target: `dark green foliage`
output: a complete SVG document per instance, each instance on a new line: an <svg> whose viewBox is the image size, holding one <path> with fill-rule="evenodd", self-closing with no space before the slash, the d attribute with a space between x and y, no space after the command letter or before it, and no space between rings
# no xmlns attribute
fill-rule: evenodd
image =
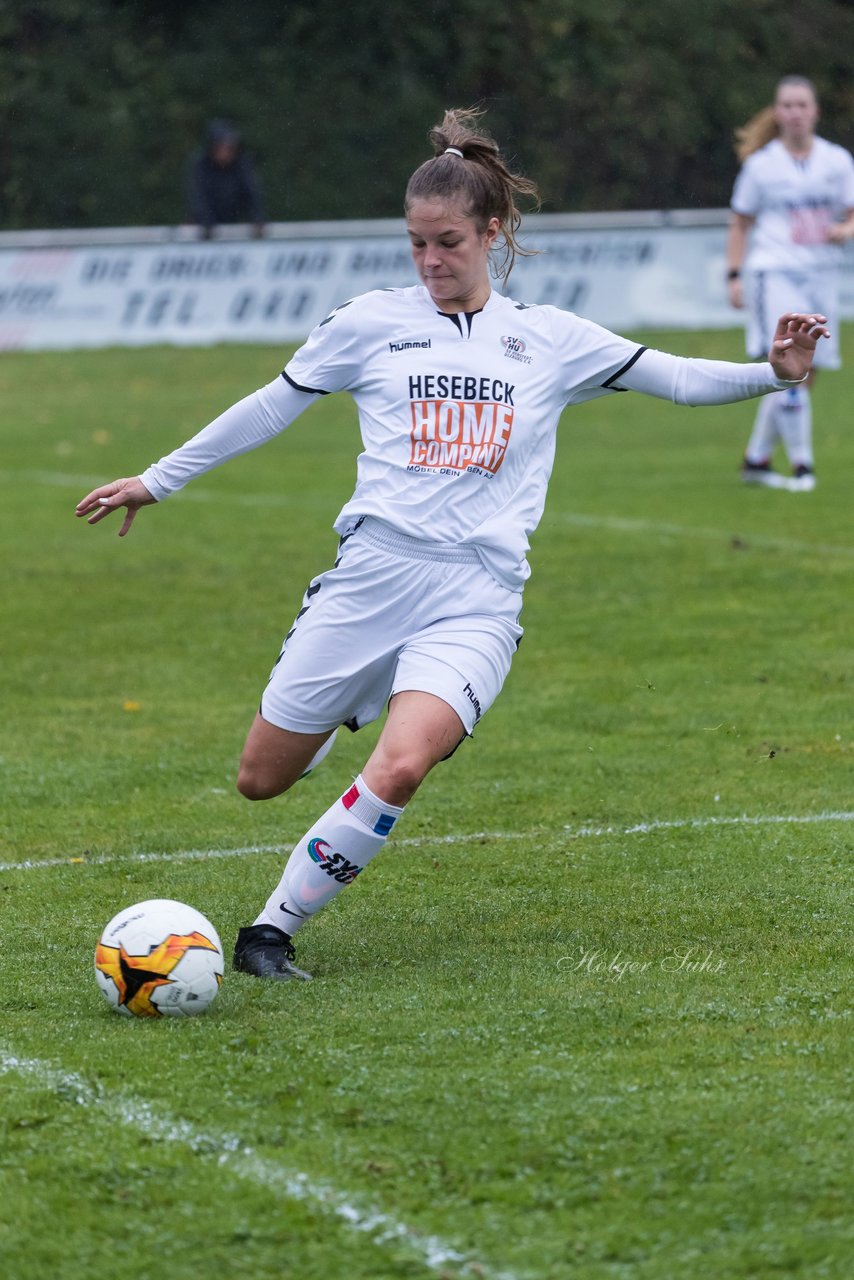
<svg viewBox="0 0 854 1280"><path fill-rule="evenodd" d="M547 210L717 206L726 203L735 169L731 131L769 100L778 75L795 71L813 77L822 96L824 132L852 146L849 50L854 46L854 11L846 0L816 0L809 6L782 10L767 0L662 0L650 7L625 0L539 0L503 7L477 0L441 0L404 10L383 0L363 0L357 10L330 0L236 6L223 0L8 0L0 5L0 227L172 224L185 219L184 167L208 117L225 115L237 121L264 174L271 220L397 216L406 177L427 154L426 131L446 106L485 102L491 128L507 150L542 187Z"/></svg>

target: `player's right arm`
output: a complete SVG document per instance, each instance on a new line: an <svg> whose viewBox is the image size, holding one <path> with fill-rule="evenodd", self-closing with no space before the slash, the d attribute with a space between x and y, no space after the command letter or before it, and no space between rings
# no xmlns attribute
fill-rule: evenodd
<svg viewBox="0 0 854 1280"><path fill-rule="evenodd" d="M191 480L217 466L255 448L279 434L320 396L355 385L362 366L364 344L359 323L352 318L361 309L352 302L338 308L315 328L290 361L280 377L228 408L194 437L135 477L116 480L93 491L78 505L76 514L95 524L116 509L126 507L126 516L118 534L126 536L140 507L160 501L181 489ZM369 308L382 293L376 290L366 296Z"/></svg>
<svg viewBox="0 0 854 1280"><path fill-rule="evenodd" d="M145 505L154 504L156 500L138 477L130 477L116 480L97 488L78 503L75 514L79 517L88 517L88 523L93 525L99 522L113 511L122 507L126 508L125 518L119 532L120 537L126 536L140 507Z"/></svg>
<svg viewBox="0 0 854 1280"><path fill-rule="evenodd" d="M228 460L256 448L284 430L320 393L297 387L283 376L233 405L190 440L151 466L138 477L118 479L94 490L77 505L77 517L88 517L88 523L95 524L117 509L126 508L125 519L119 531L119 537L127 534L140 507L158 502L181 489L189 481Z"/></svg>

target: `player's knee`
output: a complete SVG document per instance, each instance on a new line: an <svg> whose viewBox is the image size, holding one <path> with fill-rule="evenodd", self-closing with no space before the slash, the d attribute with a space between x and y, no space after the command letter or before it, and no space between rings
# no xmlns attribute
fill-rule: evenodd
<svg viewBox="0 0 854 1280"><path fill-rule="evenodd" d="M377 762L379 777L374 788L379 796L392 804L406 804L416 792L428 770L422 757L414 753L402 753L391 756L386 756Z"/></svg>
<svg viewBox="0 0 854 1280"><path fill-rule="evenodd" d="M236 782L237 791L245 798L252 801L266 800L282 793L288 787L281 785L281 779L275 779L268 774L244 763L241 763Z"/></svg>

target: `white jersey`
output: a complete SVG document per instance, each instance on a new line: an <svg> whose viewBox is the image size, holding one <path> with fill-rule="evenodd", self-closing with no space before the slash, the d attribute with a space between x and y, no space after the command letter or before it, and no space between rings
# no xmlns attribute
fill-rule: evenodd
<svg viewBox="0 0 854 1280"><path fill-rule="evenodd" d="M810 271L836 267L841 263L842 247L827 242L827 233L832 225L854 207L854 160L846 149L817 136L806 159L796 159L777 138L747 158L736 180L731 203L732 211L755 219L745 265L751 271L794 270Z"/></svg>
<svg viewBox="0 0 854 1280"><path fill-rule="evenodd" d="M347 389L357 402L363 443L355 491L334 524L343 536L359 517L372 516L406 537L473 549L496 581L518 592L528 577L528 538L540 520L554 458L556 427L563 408L610 392L636 390L682 404L723 404L781 387L769 363L747 365L674 356L651 350L553 306L525 306L494 292L479 312L455 315L438 312L425 287L368 292L341 307L317 326L279 378L226 410L197 435L140 474L141 481L156 500L162 500L199 475L275 437L320 395Z"/></svg>
<svg viewBox="0 0 854 1280"><path fill-rule="evenodd" d="M325 393L346 390L355 397L364 448L358 459L356 491L337 519L335 529L342 534L354 518L371 514L404 534L435 542L474 546L496 579L516 588L527 578L528 537L541 517L554 456L556 425L564 406L607 393L607 383L642 351L638 344L552 306L527 307L493 292L481 312L453 315L438 312L424 286L368 293L343 306L317 328L285 368L284 377L302 390Z"/></svg>

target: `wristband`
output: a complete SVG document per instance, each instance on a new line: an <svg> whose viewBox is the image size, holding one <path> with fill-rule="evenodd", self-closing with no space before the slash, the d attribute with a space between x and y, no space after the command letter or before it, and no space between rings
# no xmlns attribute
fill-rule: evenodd
<svg viewBox="0 0 854 1280"><path fill-rule="evenodd" d="M741 274L740 269L736 268L732 268L727 271L726 279L729 281L735 280L740 278Z"/></svg>

